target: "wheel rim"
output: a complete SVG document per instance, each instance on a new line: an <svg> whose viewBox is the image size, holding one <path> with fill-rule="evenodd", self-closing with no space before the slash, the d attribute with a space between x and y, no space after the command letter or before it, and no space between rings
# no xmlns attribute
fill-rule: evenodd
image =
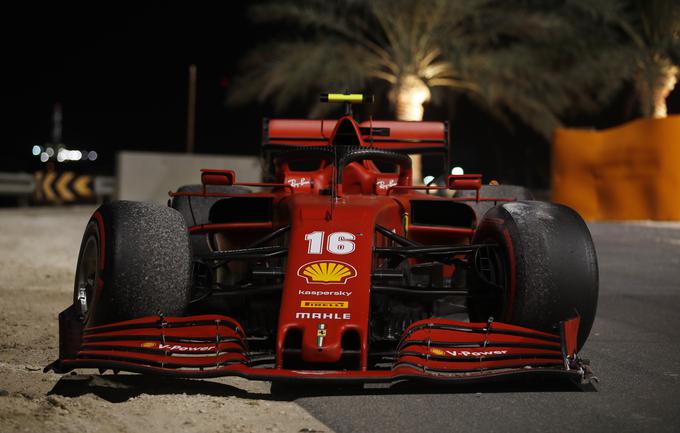
<svg viewBox="0 0 680 433"><path fill-rule="evenodd" d="M96 283L98 279L99 261L99 251L98 242L95 236L91 234L88 238L82 251L77 272L75 292L74 295L74 302L79 310L84 322L88 322L90 316L92 311L92 305L95 294Z"/></svg>
<svg viewBox="0 0 680 433"><path fill-rule="evenodd" d="M506 307L509 301L508 283L507 261L499 247L485 247L477 250L474 256L474 268L478 278L482 284L476 287L475 293L471 294L473 298L476 298L474 303L479 306L483 306L484 311L488 312L488 316L500 319L507 320L506 313Z"/></svg>

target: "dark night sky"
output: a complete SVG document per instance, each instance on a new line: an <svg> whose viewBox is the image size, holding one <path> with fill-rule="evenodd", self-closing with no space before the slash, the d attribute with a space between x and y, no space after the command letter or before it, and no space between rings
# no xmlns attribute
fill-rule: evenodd
<svg viewBox="0 0 680 433"><path fill-rule="evenodd" d="M32 146L49 141L52 106L56 101L63 104L63 141L68 147L95 150L102 156L96 164L88 164L86 169L112 174L116 149L182 151L185 144L188 65L195 63L198 68L198 98L196 151L200 153L258 153L261 117L275 114L265 107L228 108L224 106L225 83L234 75L238 61L243 54L268 38L266 30L249 24L245 11L247 2L185 2L172 5L158 2L108 3L107 7L98 2L81 3L61 2L27 4L0 8L0 32L3 77L0 82L3 110L0 170L31 171L41 166L30 153ZM469 171L482 171L489 176L532 185L545 186L549 145L534 133L520 125L512 132L497 124L481 110L464 101L452 122L452 155ZM427 107L426 118L445 120L449 113L436 107ZM671 113L680 111L680 91L676 90L670 105ZM508 164L508 157L517 155L534 165ZM612 110L616 113L618 102L614 101ZM535 163L538 159L545 162L541 167Z"/></svg>
<svg viewBox="0 0 680 433"><path fill-rule="evenodd" d="M4 21L10 25L3 30L4 71L10 78L2 80L2 99L6 110L3 146L10 156L3 157L2 169L12 168L10 159L22 165L31 160L30 153L32 145L45 143L49 139L52 105L60 101L63 106L63 141L69 147L99 150L103 162L111 161L115 149L182 151L185 137L188 64L198 64L197 152L256 153L260 135L260 122L256 107L248 109L228 109L223 105L225 80L234 73L238 59L256 43L255 33L244 18L244 6L237 2L226 2L218 6L208 2L172 5L141 2L133 7L120 7L116 2L107 8L95 3L67 5L57 4L27 6L4 12Z"/></svg>

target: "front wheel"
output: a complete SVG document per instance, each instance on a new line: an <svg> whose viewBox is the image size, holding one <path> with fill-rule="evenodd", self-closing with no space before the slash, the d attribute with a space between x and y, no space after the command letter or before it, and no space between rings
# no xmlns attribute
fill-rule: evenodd
<svg viewBox="0 0 680 433"><path fill-rule="evenodd" d="M126 201L118 201L102 205L93 215L86 228L81 245L75 279L74 300L87 327L162 313L169 316L181 316L185 311L189 301L191 282L191 252L188 233L182 215L172 208L145 203Z"/></svg>
<svg viewBox="0 0 680 433"><path fill-rule="evenodd" d="M532 201L518 201L495 206L486 213L473 239L475 244L497 244L497 248L482 249L476 259L477 269L484 269L482 276L470 272L467 284L470 295L468 304L471 321L486 321L491 315L499 320L540 330L551 331L553 326L560 321L579 315L580 321L578 340L578 349L582 347L590 332L596 312L598 295L598 268L595 250L589 230L580 216L573 210L565 206L551 203Z"/></svg>

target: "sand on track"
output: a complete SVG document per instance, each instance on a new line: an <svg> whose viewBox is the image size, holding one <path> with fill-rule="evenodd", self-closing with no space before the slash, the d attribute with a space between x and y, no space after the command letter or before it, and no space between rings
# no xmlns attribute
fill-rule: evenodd
<svg viewBox="0 0 680 433"><path fill-rule="evenodd" d="M58 345L57 316L72 300L74 271L83 230L94 208L90 207L68 207L60 208L0 209L0 432L165 432L328 432L332 431L293 402L270 394L270 383L252 382L237 378L226 378L207 380L183 380L123 374L117 375L100 375L94 370L83 370L74 375L43 374L42 368L57 357Z"/></svg>

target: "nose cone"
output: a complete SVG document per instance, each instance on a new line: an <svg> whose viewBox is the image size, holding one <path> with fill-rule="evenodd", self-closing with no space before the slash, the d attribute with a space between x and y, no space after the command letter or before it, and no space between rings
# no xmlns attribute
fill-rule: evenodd
<svg viewBox="0 0 680 433"><path fill-rule="evenodd" d="M401 222L400 206L389 197L346 195L334 202L332 218L328 218L329 202L327 195L293 194L287 203L290 209L291 227L288 242L288 254L279 317L279 331L277 335L277 366L283 369L285 365L319 368L365 369L369 325L371 276L375 227L378 223L388 226L399 226Z"/></svg>
<svg viewBox="0 0 680 433"><path fill-rule="evenodd" d="M301 352L302 360L306 362L315 363L334 363L339 361L342 354L342 331L338 326L334 326L322 321L315 322L306 322L302 331L303 332ZM342 316L342 313L325 313L327 320L338 320L335 316Z"/></svg>

